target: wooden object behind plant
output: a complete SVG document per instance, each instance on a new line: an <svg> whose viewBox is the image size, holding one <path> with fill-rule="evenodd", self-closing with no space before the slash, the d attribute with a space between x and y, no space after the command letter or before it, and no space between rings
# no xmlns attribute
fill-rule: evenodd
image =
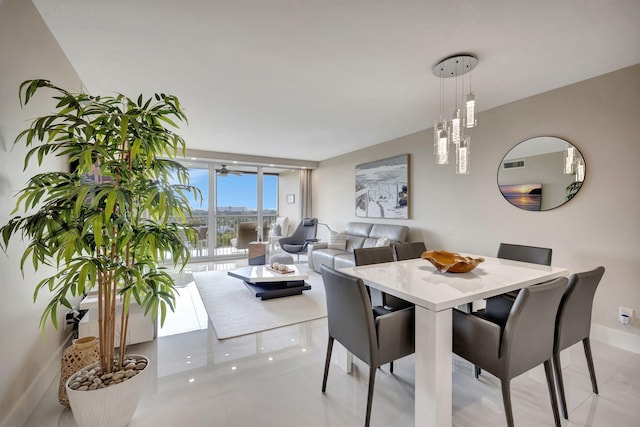
<svg viewBox="0 0 640 427"><path fill-rule="evenodd" d="M5 250L12 236L19 234L28 243L19 267L24 271L26 261L30 258L35 270L42 264L55 266L58 272L35 285L34 301L43 287L54 293L40 320L41 327L45 328L48 318L57 329L57 311L60 305L70 308L69 297L83 295L97 286L99 299L100 363L103 372L111 372L118 360L122 362L126 350L128 315L132 296L148 315L165 319L167 306L174 310L174 282L161 264L168 253L174 265L183 268L190 258L185 239L195 245L197 232L186 223L186 216L192 216L186 195L192 192L197 199L201 198L200 191L189 185L188 169L172 159L180 152L184 155L185 141L166 126L178 128L175 121L187 121L176 96L157 94L147 100L141 95L135 100L122 95L102 97L71 93L44 80L28 80L21 84L19 92L21 105L25 106L40 88L54 90L57 103L55 113L34 119L29 127L18 135L14 143L24 142L29 149L24 162L24 169L35 158L40 166L47 155L68 156L69 162L78 166L68 172L50 172L34 175L20 192L14 213L20 209L31 214L24 217L16 216L0 229L2 237L0 244ZM123 300L119 337L119 357L115 356L116 296Z"/></svg>

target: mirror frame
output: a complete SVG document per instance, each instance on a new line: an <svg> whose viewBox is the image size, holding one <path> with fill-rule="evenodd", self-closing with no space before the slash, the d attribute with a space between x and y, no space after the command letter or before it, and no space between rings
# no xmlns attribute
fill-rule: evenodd
<svg viewBox="0 0 640 427"><path fill-rule="evenodd" d="M498 189L505 200L511 205L520 209L530 211L549 211L564 205L576 196L582 187L586 179L587 167L584 155L576 145L560 137L548 135L539 135L520 141L508 150L499 162L496 179ZM505 161L518 161L545 155L554 155L561 152L561 159L556 164L554 159L549 159L546 164L542 163L543 157L538 160L537 168L545 172L539 179L534 173L520 182L506 183L513 180L505 180L504 175L501 183L501 174L505 171L504 167ZM581 182L575 179L569 180L568 175L576 176L575 165L573 174L565 174L562 170L566 157L568 147L574 147L576 159L581 160L584 167L584 176ZM567 184L562 186L563 196L562 201L544 205L543 190L545 185L554 192L556 200L559 195L559 185L563 180L563 174L566 178ZM537 139L540 143L533 155L527 155L517 156L513 159L507 159L519 146L521 150L524 144L534 144ZM562 143L564 147L561 151L547 149L550 144ZM513 186L514 193L508 197L504 190L509 185ZM555 175L555 182L550 182L554 177L553 173L546 174L547 170L551 171L555 167L560 172ZM571 192L569 186L575 186ZM516 196L519 203L514 203ZM555 164L549 165L549 160ZM533 194L527 197L523 194ZM524 195L518 198L519 193Z"/></svg>

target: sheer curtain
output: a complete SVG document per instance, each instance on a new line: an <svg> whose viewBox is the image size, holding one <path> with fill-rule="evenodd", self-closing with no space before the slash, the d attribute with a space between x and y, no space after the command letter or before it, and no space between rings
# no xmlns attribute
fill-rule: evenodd
<svg viewBox="0 0 640 427"><path fill-rule="evenodd" d="M300 218L307 218L312 216L312 204L311 169L300 169Z"/></svg>

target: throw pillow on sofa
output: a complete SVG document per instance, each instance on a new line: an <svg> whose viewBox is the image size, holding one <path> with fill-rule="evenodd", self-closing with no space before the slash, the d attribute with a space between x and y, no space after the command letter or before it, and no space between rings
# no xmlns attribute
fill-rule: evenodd
<svg viewBox="0 0 640 427"><path fill-rule="evenodd" d="M278 237L282 236L281 231L281 227L279 224L275 224L272 228L270 234L270 236L274 237Z"/></svg>
<svg viewBox="0 0 640 427"><path fill-rule="evenodd" d="M380 247L389 246L391 242L388 236L384 236L380 238L379 238L375 245L375 247Z"/></svg>
<svg viewBox="0 0 640 427"><path fill-rule="evenodd" d="M329 237L329 241L327 246L329 249L333 249L346 250L346 245L347 235L346 231L338 233L334 232L333 231Z"/></svg>
<svg viewBox="0 0 640 427"><path fill-rule="evenodd" d="M275 222L276 226L279 226L279 230L278 234L273 234L276 236L288 236L288 234L289 222L288 217L277 217Z"/></svg>

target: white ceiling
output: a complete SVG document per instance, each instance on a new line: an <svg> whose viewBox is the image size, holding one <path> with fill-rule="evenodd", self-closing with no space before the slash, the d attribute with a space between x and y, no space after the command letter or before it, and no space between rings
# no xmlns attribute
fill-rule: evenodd
<svg viewBox="0 0 640 427"><path fill-rule="evenodd" d="M162 92L179 96L190 122L180 131L192 149L319 161L431 127L439 114L440 81L430 70L437 60L463 51L475 54L480 61L471 77L480 111L625 67L640 63L640 0L194 0L32 0L91 94L123 93L132 96ZM447 103L453 98L452 79L447 79Z"/></svg>

